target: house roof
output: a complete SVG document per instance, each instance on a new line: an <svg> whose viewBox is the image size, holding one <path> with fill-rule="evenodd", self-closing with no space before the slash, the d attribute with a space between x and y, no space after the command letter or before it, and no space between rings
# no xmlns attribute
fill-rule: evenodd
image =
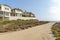
<svg viewBox="0 0 60 40"><path fill-rule="evenodd" d="M18 8L14 8L14 9L11 10L18 10L22 12L24 11Z"/></svg>
<svg viewBox="0 0 60 40"><path fill-rule="evenodd" d="M11 8L9 5L5 4L0 4L1 7L1 5L8 6L10 8Z"/></svg>

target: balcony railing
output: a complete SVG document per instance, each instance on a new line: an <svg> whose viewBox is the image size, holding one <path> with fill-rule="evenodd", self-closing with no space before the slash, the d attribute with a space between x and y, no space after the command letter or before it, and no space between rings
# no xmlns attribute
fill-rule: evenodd
<svg viewBox="0 0 60 40"><path fill-rule="evenodd" d="M0 16L3 16L3 14L0 14Z"/></svg>
<svg viewBox="0 0 60 40"><path fill-rule="evenodd" d="M9 16L7 15L6 15L0 14L0 16Z"/></svg>

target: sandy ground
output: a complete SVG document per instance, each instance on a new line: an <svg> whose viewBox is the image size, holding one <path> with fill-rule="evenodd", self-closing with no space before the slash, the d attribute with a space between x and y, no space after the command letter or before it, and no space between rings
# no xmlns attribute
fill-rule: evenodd
<svg viewBox="0 0 60 40"><path fill-rule="evenodd" d="M0 40L55 40L52 34L51 29L51 28L54 23L48 23L46 24L45 24L31 28L20 31L13 32L7 33L5 33L1 34L0 32Z"/></svg>

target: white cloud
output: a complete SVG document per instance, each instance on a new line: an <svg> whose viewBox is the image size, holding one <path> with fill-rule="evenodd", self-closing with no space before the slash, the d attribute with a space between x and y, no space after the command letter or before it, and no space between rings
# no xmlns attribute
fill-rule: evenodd
<svg viewBox="0 0 60 40"><path fill-rule="evenodd" d="M51 0L51 2L55 3L60 1L60 0Z"/></svg>
<svg viewBox="0 0 60 40"><path fill-rule="evenodd" d="M57 0L50 0L53 2L57 2Z"/></svg>
<svg viewBox="0 0 60 40"><path fill-rule="evenodd" d="M50 12L53 18L53 19L58 20L60 20L60 0L51 0L52 3L49 9Z"/></svg>
<svg viewBox="0 0 60 40"><path fill-rule="evenodd" d="M60 14L60 7L59 7L54 6L50 7L50 12L53 14Z"/></svg>

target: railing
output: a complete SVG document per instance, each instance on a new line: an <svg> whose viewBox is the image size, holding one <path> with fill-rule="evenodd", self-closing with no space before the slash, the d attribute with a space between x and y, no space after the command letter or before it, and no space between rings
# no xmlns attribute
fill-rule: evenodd
<svg viewBox="0 0 60 40"><path fill-rule="evenodd" d="M8 15L6 15L0 14L0 16L3 16L8 17Z"/></svg>
<svg viewBox="0 0 60 40"><path fill-rule="evenodd" d="M3 16L3 14L0 14L0 16Z"/></svg>

